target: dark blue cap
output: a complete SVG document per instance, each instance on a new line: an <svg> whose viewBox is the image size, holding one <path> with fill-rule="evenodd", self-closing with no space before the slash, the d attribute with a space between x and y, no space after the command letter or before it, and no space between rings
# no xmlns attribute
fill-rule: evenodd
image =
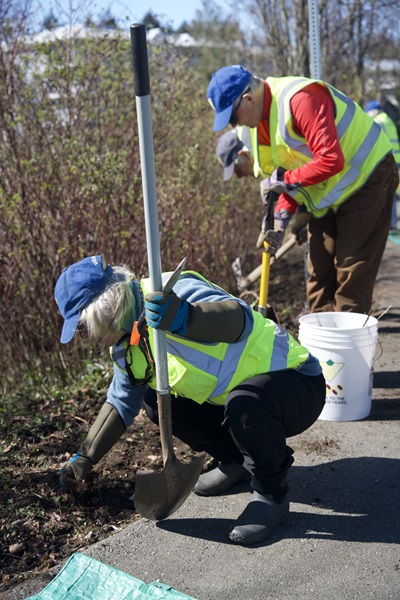
<svg viewBox="0 0 400 600"><path fill-rule="evenodd" d="M225 128L228 124L231 118L233 106L236 99L239 98L249 84L251 77L251 73L240 65L224 66L213 74L208 87L207 94L207 98L215 113L214 124L213 131L219 131Z"/></svg>
<svg viewBox="0 0 400 600"><path fill-rule="evenodd" d="M86 258L64 269L57 282L55 288L55 299L61 314L65 320L63 327L61 338L62 343L68 343L74 336L78 323L82 311L106 289L112 282L113 271L111 266L106 264L103 260L101 255Z"/></svg>
<svg viewBox="0 0 400 600"><path fill-rule="evenodd" d="M367 102L365 106L365 112L369 112L371 110L380 110L381 106L380 102L376 100L372 100L368 102Z"/></svg>

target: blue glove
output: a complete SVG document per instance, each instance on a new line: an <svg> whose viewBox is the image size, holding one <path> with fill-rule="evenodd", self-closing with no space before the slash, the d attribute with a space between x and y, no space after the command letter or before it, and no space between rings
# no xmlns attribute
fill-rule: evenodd
<svg viewBox="0 0 400 600"><path fill-rule="evenodd" d="M155 329L159 329L182 335L186 333L187 328L186 323L189 305L185 300L181 300L173 291L169 293L157 292L153 292L146 295L144 308L146 318L148 325Z"/></svg>
<svg viewBox="0 0 400 600"><path fill-rule="evenodd" d="M281 167L279 167L273 171L270 178L262 180L260 183L260 192L262 201L265 202L266 197L269 192L273 192L277 194L287 193L297 187L296 185L292 185L284 183L284 176L285 170Z"/></svg>

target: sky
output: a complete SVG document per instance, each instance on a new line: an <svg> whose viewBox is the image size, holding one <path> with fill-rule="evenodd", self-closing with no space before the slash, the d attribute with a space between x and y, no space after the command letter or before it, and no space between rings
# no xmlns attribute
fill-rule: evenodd
<svg viewBox="0 0 400 600"><path fill-rule="evenodd" d="M179 28L183 21L190 22L195 16L196 10L202 10L202 0L197 0L37 0L35 15L36 25L41 24L46 16L52 11L64 25L68 23L68 15L74 14L74 23L82 23L85 16L90 13L94 18L108 10L116 18L119 26L124 27L136 22L141 22L147 12L152 11L164 25L171 25L173 29Z"/></svg>

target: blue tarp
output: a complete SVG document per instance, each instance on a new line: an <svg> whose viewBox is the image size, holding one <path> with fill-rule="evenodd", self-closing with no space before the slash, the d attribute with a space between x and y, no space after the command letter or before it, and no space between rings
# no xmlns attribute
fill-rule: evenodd
<svg viewBox="0 0 400 600"><path fill-rule="evenodd" d="M39 594L30 597L25 600L167 600L195 600L195 599L179 592L167 585L156 581L151 584L147 584L124 572L114 568L79 552L73 554L58 574Z"/></svg>

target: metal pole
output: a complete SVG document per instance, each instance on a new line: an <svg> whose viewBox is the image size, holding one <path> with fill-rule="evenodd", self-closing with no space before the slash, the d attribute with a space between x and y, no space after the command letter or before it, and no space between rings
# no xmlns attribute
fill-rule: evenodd
<svg viewBox="0 0 400 600"><path fill-rule="evenodd" d="M321 51L318 6L318 0L308 0L309 33L310 68L311 79L322 79Z"/></svg>

